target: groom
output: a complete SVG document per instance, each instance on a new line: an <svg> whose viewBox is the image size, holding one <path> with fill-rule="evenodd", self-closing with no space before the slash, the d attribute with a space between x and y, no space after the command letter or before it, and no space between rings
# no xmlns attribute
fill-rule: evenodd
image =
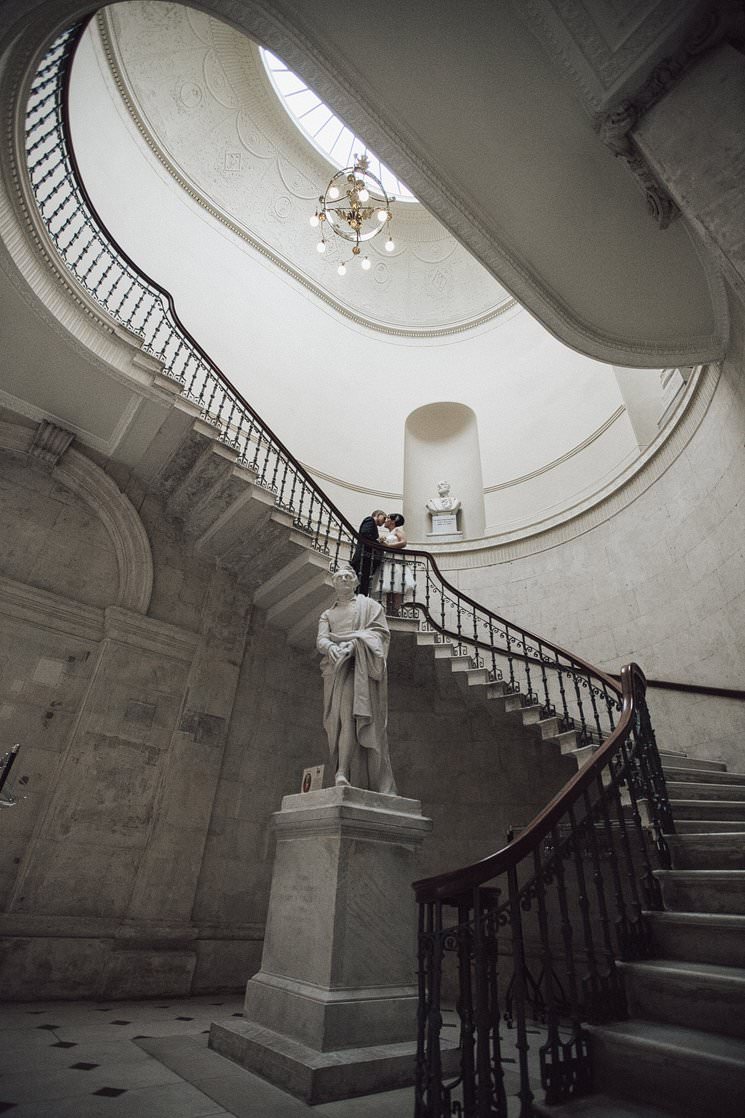
<svg viewBox="0 0 745 1118"><path fill-rule="evenodd" d="M369 546L370 541L377 543L379 538L378 528L383 524L387 514L378 509L363 519L358 532L358 540L350 564L357 574L359 579L358 593L365 596L369 596L370 582L380 564L381 558L380 553L376 553L376 548Z"/></svg>

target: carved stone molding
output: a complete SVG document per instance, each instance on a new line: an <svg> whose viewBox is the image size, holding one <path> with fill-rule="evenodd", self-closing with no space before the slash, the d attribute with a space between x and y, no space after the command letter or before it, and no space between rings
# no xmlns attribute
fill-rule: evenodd
<svg viewBox="0 0 745 1118"><path fill-rule="evenodd" d="M103 523L113 543L119 574L119 586L115 601L118 606L143 614L148 610L153 582L153 565L149 540L143 524L133 505L108 475L83 454L74 449L68 449L64 457L52 469L55 480L78 495ZM37 435L31 429L6 422L0 424L0 449L23 454L33 459L33 446Z"/></svg>
<svg viewBox="0 0 745 1118"><path fill-rule="evenodd" d="M46 420L41 420L34 434L29 451L30 455L38 460L50 469L56 466L73 441L74 435L70 432Z"/></svg>
<svg viewBox="0 0 745 1118"><path fill-rule="evenodd" d="M728 5L709 7L694 24L682 45L673 53L658 63L633 98L624 100L597 120L597 126L602 139L612 152L623 160L636 179L647 200L648 211L661 228L666 228L680 212L677 205L651 169L633 139L633 129L638 122L683 76L689 67L706 51L719 41L732 22L727 18Z"/></svg>
<svg viewBox="0 0 745 1118"><path fill-rule="evenodd" d="M104 636L104 615L102 610L0 575L0 613L16 620L28 622L39 627L49 629L92 642L99 642Z"/></svg>
<svg viewBox="0 0 745 1118"><path fill-rule="evenodd" d="M115 606L105 608L104 615L105 636L110 639L154 652L166 658L176 659L190 663L200 639L200 634Z"/></svg>

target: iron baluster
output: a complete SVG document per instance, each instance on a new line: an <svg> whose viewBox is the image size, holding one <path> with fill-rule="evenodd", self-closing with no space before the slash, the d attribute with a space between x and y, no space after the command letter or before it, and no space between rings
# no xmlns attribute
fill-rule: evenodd
<svg viewBox="0 0 745 1118"><path fill-rule="evenodd" d="M600 849L598 845L594 807L590 800L589 794L586 790L582 796L586 814L589 852L592 860L592 875L595 888L599 921L605 953L605 966L602 973L598 967L598 981L601 992L600 999L600 1006L604 1018L624 1017L626 1012L621 983L615 964L615 955L605 895L605 889L601 865Z"/></svg>
<svg viewBox="0 0 745 1118"><path fill-rule="evenodd" d="M596 700L595 689L589 673L587 673L587 684L590 696L594 719L599 743L604 740L604 733L601 724Z"/></svg>
<svg viewBox="0 0 745 1118"><path fill-rule="evenodd" d="M560 731L566 731L571 730L573 723L569 712L564 683L564 670L560 666L557 671L559 691L560 692L562 715L560 719L559 727Z"/></svg>
<svg viewBox="0 0 745 1118"><path fill-rule="evenodd" d="M541 713L546 717L550 717L555 713L555 709L550 699L548 681L545 660L542 643L539 641L537 650L540 663L540 669L544 698L544 702L541 709Z"/></svg>
<svg viewBox="0 0 745 1118"><path fill-rule="evenodd" d="M544 1002L546 1009L547 1038L539 1051L541 1074L541 1081L546 1093L546 1102L550 1104L562 1101L564 1097L561 1061L561 1041L559 1031L559 1015L556 1002L553 954L550 941L546 901L544 874L540 847L536 847L533 852L533 867L535 884L544 989Z"/></svg>
<svg viewBox="0 0 745 1118"><path fill-rule="evenodd" d="M602 774L598 774L595 785L602 816L602 824L609 855L607 861L610 866L614 888L616 941L618 946L618 955L623 959L628 957L629 930L623 886L613 829L608 808L608 799L615 794L616 776L611 767L609 774L609 786L604 785Z"/></svg>
<svg viewBox="0 0 745 1118"><path fill-rule="evenodd" d="M572 675L580 723L579 744L583 746L591 743L591 736L588 734L578 680L578 674L573 665Z"/></svg>
<svg viewBox="0 0 745 1118"><path fill-rule="evenodd" d="M570 845L573 858L575 877L578 892L577 901L583 933L584 949L588 971L582 980L586 999L589 988L589 999L585 1003L585 1011L590 1021L594 1021L599 1010L599 985L598 972L590 913L590 903L583 863L582 835L575 818L574 807L570 806L568 810L568 818L570 829Z"/></svg>
<svg viewBox="0 0 745 1118"><path fill-rule="evenodd" d="M639 805L638 791L643 793L648 804L648 790L643 786L635 748L628 749L630 744L627 739L621 746L626 777L626 786L629 794L632 823L638 842L643 865L642 882L648 907L656 910L663 908L659 884L654 874L649 855L646 831Z"/></svg>
<svg viewBox="0 0 745 1118"><path fill-rule="evenodd" d="M513 864L507 873L509 908L513 961L513 984L517 1040L518 1062L520 1085L518 1093L520 1104L519 1118L531 1118L533 1095L530 1084L528 1061L529 1046L527 1041L525 976L526 964L522 923L522 913L516 868Z"/></svg>
<svg viewBox="0 0 745 1118"><path fill-rule="evenodd" d="M514 664L512 652L512 638L509 634L509 625L505 624L505 639L509 671L510 692L514 693L518 690L515 679L514 668Z"/></svg>
<svg viewBox="0 0 745 1118"><path fill-rule="evenodd" d="M459 983L458 1013L460 1021L460 1039L461 1055L460 1072L462 1081L463 1107L466 1115L476 1115L477 1090L476 1067L474 1056L475 1028L473 1000L473 988L471 966L471 955L475 948L475 941L478 934L477 927L477 912L466 898L460 901L457 908L458 922L456 935L458 959Z"/></svg>

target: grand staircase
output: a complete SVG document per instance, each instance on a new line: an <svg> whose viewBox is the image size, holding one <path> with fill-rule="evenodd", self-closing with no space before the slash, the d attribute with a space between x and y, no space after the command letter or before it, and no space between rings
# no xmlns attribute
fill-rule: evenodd
<svg viewBox="0 0 745 1118"><path fill-rule="evenodd" d="M528 748L548 750L574 775L546 807L506 848L470 866L416 884L419 911L420 1049L416 1118L530 1118L533 1114L699 1118L741 1118L745 1104L745 778L712 761L658 752L646 707L644 678L633 664L623 670L622 684L568 652L487 611L447 584L427 556L415 560L418 610L393 623L396 641L408 640L476 706L488 712L495 738L512 735ZM312 646L318 613L329 600L329 563L348 556L354 530L213 364L178 319L171 297L122 253L92 208L67 145L65 82L81 26L62 33L39 66L27 105L26 175L39 211L27 219L92 300L135 337L163 371L154 374L150 402L168 414L133 469L132 484L157 492L193 552L230 570L296 649ZM439 1055L443 960L448 951L457 955L462 1059L459 1083L443 1083ZM516 1026L520 1098L505 1094L500 1041L505 1016ZM530 1074L527 1017L530 1004L548 1026L540 1066L548 1107ZM512 978L504 983L505 958L512 961Z"/></svg>

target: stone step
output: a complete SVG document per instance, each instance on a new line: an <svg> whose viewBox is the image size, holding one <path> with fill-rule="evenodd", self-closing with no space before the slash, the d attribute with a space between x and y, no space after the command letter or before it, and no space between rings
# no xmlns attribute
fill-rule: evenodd
<svg viewBox="0 0 745 1118"><path fill-rule="evenodd" d="M333 603L333 587L329 573L319 572L311 577L302 585L267 610L267 624L288 631L310 611L314 611L317 617Z"/></svg>
<svg viewBox="0 0 745 1118"><path fill-rule="evenodd" d="M437 632L433 631L417 632L417 644L421 646L436 646L445 644L451 647L452 643L448 638L444 638Z"/></svg>
<svg viewBox="0 0 745 1118"><path fill-rule="evenodd" d="M745 969L717 964L663 960L619 963L623 976L630 1017L668 1023L724 1035L745 1038Z"/></svg>
<svg viewBox="0 0 745 1118"><path fill-rule="evenodd" d="M577 731L572 730L557 732L553 739L559 744L561 752L568 755L575 755L581 751L576 748L577 738ZM578 767L581 767L579 760L578 761Z"/></svg>
<svg viewBox="0 0 745 1118"><path fill-rule="evenodd" d="M745 869L745 825L742 831L720 833L671 835L666 838L671 852L674 869Z"/></svg>
<svg viewBox="0 0 745 1118"><path fill-rule="evenodd" d="M745 968L745 915L675 912L651 912L646 914L651 927L655 949L661 957L693 962L716 963L724 965Z"/></svg>
<svg viewBox="0 0 745 1118"><path fill-rule="evenodd" d="M725 772L727 767L723 761L691 757L681 753L673 753L660 750L660 756L665 770L669 767L679 770L688 770L714 772Z"/></svg>
<svg viewBox="0 0 745 1118"><path fill-rule="evenodd" d="M676 815L675 821L676 833L681 834L692 834L740 832L745 828L745 820L731 820L699 819L695 818L685 819Z"/></svg>
<svg viewBox="0 0 745 1118"><path fill-rule="evenodd" d="M712 801L716 800L741 801L745 804L745 784L716 782L704 782L693 780L686 780L680 781L667 778L666 782L670 799L679 799Z"/></svg>
<svg viewBox="0 0 745 1118"><path fill-rule="evenodd" d="M672 1025L643 1021L628 1021L605 1026L588 1026L595 1079L611 1096L618 1095L647 1105L661 1101L679 1118L728 1118L745 1113L745 1041Z"/></svg>
<svg viewBox="0 0 745 1118"><path fill-rule="evenodd" d="M672 766L663 763L666 779L670 783L692 784L700 783L706 785L728 786L733 785L745 788L745 774L726 771L719 771L705 770L698 768L683 768L678 765Z"/></svg>
<svg viewBox="0 0 745 1118"><path fill-rule="evenodd" d="M301 553L282 567L260 586L254 594L254 604L263 610L268 610L302 587L319 574L329 575L329 558L320 554L303 545Z"/></svg>
<svg viewBox="0 0 745 1118"><path fill-rule="evenodd" d="M535 1114L543 1118L676 1118L671 1111L610 1095L599 1093L572 1100L562 1105L549 1105L535 1100L532 1105Z"/></svg>
<svg viewBox="0 0 745 1118"><path fill-rule="evenodd" d="M707 820L714 821L718 818L728 822L740 821L745 822L745 801L739 800L713 799L701 799L692 797L680 798L670 795L671 806L676 825L679 820Z"/></svg>
<svg viewBox="0 0 745 1118"><path fill-rule="evenodd" d="M684 912L698 911L716 913L745 914L745 870L658 870L654 873L661 885L664 906L666 910Z"/></svg>

